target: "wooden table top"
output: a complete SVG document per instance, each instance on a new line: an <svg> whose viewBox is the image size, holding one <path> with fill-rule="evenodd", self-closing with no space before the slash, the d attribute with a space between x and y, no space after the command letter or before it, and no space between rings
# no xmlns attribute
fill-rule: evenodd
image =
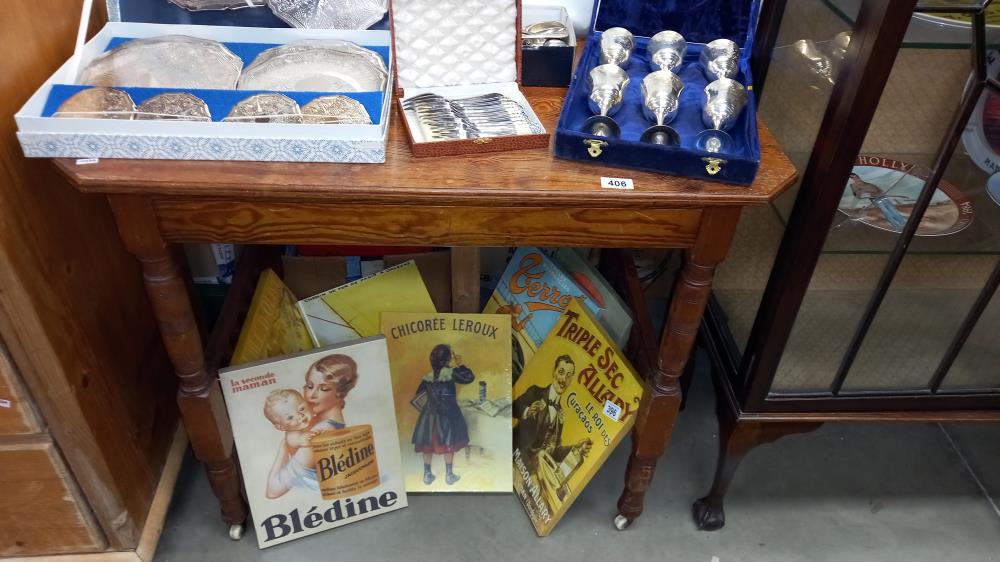
<svg viewBox="0 0 1000 562"><path fill-rule="evenodd" d="M74 159L54 159L55 164L81 191L98 193L143 194L174 198L206 197L248 200L263 199L389 204L458 206L469 205L630 208L731 205L748 206L765 204L791 185L797 172L764 123L759 124L762 160L756 180L751 186L740 186L557 159L548 148L472 155L429 158L413 158L398 113L391 120L385 164L188 161L104 159L96 164L77 166ZM565 92L564 88L524 88L529 101L547 130L553 133ZM633 191L600 188L601 176L633 178L635 186Z"/></svg>

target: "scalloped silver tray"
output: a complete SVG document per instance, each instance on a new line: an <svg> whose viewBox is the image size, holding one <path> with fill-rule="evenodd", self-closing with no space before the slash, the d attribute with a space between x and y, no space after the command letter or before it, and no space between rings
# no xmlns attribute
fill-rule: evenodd
<svg viewBox="0 0 1000 562"><path fill-rule="evenodd" d="M261 53L243 72L236 89L247 90L309 91L342 92L382 91L388 81L388 73L383 61L376 53L352 43L344 41L323 41L305 40L269 49Z"/></svg>
<svg viewBox="0 0 1000 562"><path fill-rule="evenodd" d="M191 88L200 89L234 89L243 67L242 60L221 43L216 41L179 35L167 35L157 37L131 40L97 57L80 71L77 83L97 86L112 87Z"/></svg>

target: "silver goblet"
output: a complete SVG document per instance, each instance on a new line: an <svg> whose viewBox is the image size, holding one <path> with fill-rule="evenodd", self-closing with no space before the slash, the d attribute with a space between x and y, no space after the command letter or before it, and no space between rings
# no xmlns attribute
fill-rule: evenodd
<svg viewBox="0 0 1000 562"><path fill-rule="evenodd" d="M648 74L642 81L641 88L643 103L643 113L654 125L646 129L640 138L641 141L664 145L680 145L680 136L672 127L666 126L676 117L679 107L679 97L684 87L683 81L670 70L660 70Z"/></svg>
<svg viewBox="0 0 1000 562"><path fill-rule="evenodd" d="M673 70L682 64L687 48L687 43L682 35L674 31L666 30L653 35L647 47L647 52L652 70Z"/></svg>
<svg viewBox="0 0 1000 562"><path fill-rule="evenodd" d="M834 72L834 66L832 60L818 48L812 40L808 39L802 39L792 43L792 49L796 56L796 61L809 73L817 76L832 85L835 81Z"/></svg>
<svg viewBox="0 0 1000 562"><path fill-rule="evenodd" d="M627 66L629 60L635 46L635 40L633 34L624 28L618 27L613 27L603 32L600 40L601 64L613 64L623 67Z"/></svg>
<svg viewBox="0 0 1000 562"><path fill-rule="evenodd" d="M703 123L708 129L699 134L696 140L697 148L709 152L729 152L734 144L732 137L726 132L735 125L748 100L748 94L746 88L737 81L725 77L708 84L705 88L705 101L702 113Z"/></svg>
<svg viewBox="0 0 1000 562"><path fill-rule="evenodd" d="M842 62L845 57L851 41L851 33L847 31L839 33L831 40L830 53L832 59L838 62Z"/></svg>
<svg viewBox="0 0 1000 562"><path fill-rule="evenodd" d="M620 135L620 127L611 117L620 107L624 96L624 92L630 80L627 73L621 68L614 64L604 64L596 67L588 74L588 85L590 92L588 99L588 105L591 111L595 114L584 122L583 127L585 131L596 136L616 138Z"/></svg>
<svg viewBox="0 0 1000 562"><path fill-rule="evenodd" d="M836 77L840 68L844 61L850 45L851 37L850 32L842 32L834 36L829 46L829 53L832 66L832 75Z"/></svg>
<svg viewBox="0 0 1000 562"><path fill-rule="evenodd" d="M701 53L700 58L701 67L706 77L710 80L717 80L723 78L735 78L739 70L739 62L740 48L736 43L728 39L716 39L706 44Z"/></svg>

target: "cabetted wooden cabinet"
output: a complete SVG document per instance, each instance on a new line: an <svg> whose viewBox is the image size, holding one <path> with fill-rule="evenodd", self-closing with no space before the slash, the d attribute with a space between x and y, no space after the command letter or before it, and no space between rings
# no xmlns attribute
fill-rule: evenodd
<svg viewBox="0 0 1000 562"><path fill-rule="evenodd" d="M177 430L175 389L156 325L135 263L122 247L105 199L83 195L71 188L49 162L24 159L15 135L14 114L35 89L71 55L82 5L81 0L18 0L4 4L0 25L0 191L0 556L71 555L74 559L133 560L151 557L186 441Z"/></svg>
<svg viewBox="0 0 1000 562"><path fill-rule="evenodd" d="M755 447L832 422L1000 422L1000 349L996 333L1000 320L1000 175L997 168L996 103L1000 98L995 47L1000 36L995 2L976 0L768 0L762 6L753 61L760 113L801 173L801 181L760 213L745 213L731 259L720 271L700 336L712 359L720 425L718 462L711 490L692 506L698 528L712 531L725 525L724 499L741 462ZM865 479L864 466L853 477Z"/></svg>
<svg viewBox="0 0 1000 562"><path fill-rule="evenodd" d="M0 345L0 491L0 525L4 530L4 539L0 544L0 555L73 552L91 552L104 550L107 543L50 435L35 410L5 346Z"/></svg>

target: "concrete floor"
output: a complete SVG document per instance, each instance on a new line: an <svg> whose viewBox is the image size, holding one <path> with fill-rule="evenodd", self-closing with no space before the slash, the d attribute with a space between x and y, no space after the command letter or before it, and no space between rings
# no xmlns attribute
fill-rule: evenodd
<svg viewBox="0 0 1000 562"><path fill-rule="evenodd" d="M829 424L810 434L791 436L756 450L746 458L731 488L727 504L727 527L715 533L698 532L690 517L690 503L707 490L715 466L717 426L711 385L704 369L699 369L687 409L682 413L666 458L662 461L647 499L646 513L625 532L614 531L611 522L627 458L627 442L615 452L549 538L538 538L514 495L413 495L407 509L260 551L250 531L241 542L229 541L203 471L189 458L184 466L156 558L163 561L340 560L473 561L546 560L672 560L688 562L879 561L1000 561L1000 426L941 426L937 424Z"/></svg>

